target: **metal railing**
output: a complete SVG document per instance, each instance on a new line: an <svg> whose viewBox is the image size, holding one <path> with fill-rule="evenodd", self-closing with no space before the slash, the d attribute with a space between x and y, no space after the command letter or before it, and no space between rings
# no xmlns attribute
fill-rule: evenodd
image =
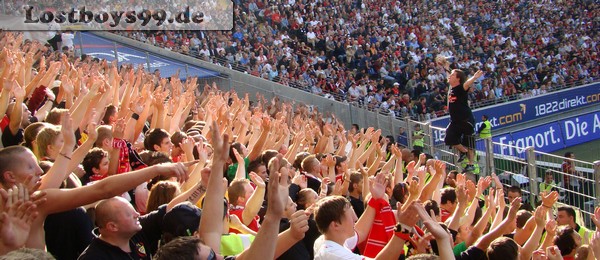
<svg viewBox="0 0 600 260"><path fill-rule="evenodd" d="M600 161L590 162L582 161L537 151L532 147L520 147L494 142L490 139L476 139L475 171L475 176L489 176L492 172L496 173L505 188L516 186L521 189L524 203L528 203L535 207L541 201L539 195L541 191L559 191L558 205L567 205L573 207L582 216L577 220L580 225L584 225L591 228L593 224L591 218L595 207L600 205ZM457 163L458 157L454 151L441 141L436 142L432 135L433 130L445 130L427 123L420 122L405 118L408 126L407 133L409 148L413 147L414 140L413 135L415 130L414 126L418 124L425 133L425 146L424 151L437 159L445 161L449 169L463 170L466 163ZM514 150L514 156L503 155L496 151L509 150ZM566 172L570 167L574 171Z"/></svg>

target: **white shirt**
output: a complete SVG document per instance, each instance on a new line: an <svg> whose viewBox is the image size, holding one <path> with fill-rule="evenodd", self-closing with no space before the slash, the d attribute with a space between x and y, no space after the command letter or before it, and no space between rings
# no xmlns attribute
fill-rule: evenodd
<svg viewBox="0 0 600 260"><path fill-rule="evenodd" d="M358 242L358 236L356 232L354 236L349 238L345 241L343 246L333 241L325 240L323 234L315 241L313 249L315 253L314 258L316 260L333 260L340 259L338 260L353 259L360 260L365 259L364 257L353 253L350 248L355 248Z"/></svg>
<svg viewBox="0 0 600 260"><path fill-rule="evenodd" d="M74 45L73 41L74 37L74 34L70 33L62 33L61 36L62 42L62 46L66 46L67 47L71 50L73 49Z"/></svg>

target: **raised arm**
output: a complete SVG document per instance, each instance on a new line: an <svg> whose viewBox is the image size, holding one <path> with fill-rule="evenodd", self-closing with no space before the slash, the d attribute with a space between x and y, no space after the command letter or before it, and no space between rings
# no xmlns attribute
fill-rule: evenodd
<svg viewBox="0 0 600 260"><path fill-rule="evenodd" d="M253 259L274 259L275 255L279 225L281 219L284 213L285 203L288 197L288 177L286 172L272 171L271 170L270 175L267 211L263 222L255 239L250 247L239 255L237 257L238 260ZM280 154L274 161L274 169L279 169L279 161L282 158Z"/></svg>
<svg viewBox="0 0 600 260"><path fill-rule="evenodd" d="M438 160L434 163L434 167L429 167L429 173L433 176L430 181L426 184L422 192L421 193L419 200L421 201L425 201L431 198L431 196L434 192L434 190L438 187L438 183L441 181L445 171L445 166L444 162Z"/></svg>
<svg viewBox="0 0 600 260"><path fill-rule="evenodd" d="M223 201L225 193L225 188L223 185L223 181L222 174L225 162L228 159L229 143L223 140L228 140L228 136L221 136L216 122L213 122L210 130L212 145L214 149L213 160L211 167L211 171L206 192L212 195L206 197L202 208L207 212L223 212L224 208ZM201 220L199 229L201 238L204 240L205 244L211 247L216 252L220 252L220 247L221 237L223 230L223 222L222 215L218 214L206 214Z"/></svg>
<svg viewBox="0 0 600 260"><path fill-rule="evenodd" d="M41 215L45 215L60 212L95 202L99 200L116 196L135 188L140 184L159 175L163 175L167 177L176 177L180 180L185 180L187 176L186 168L188 163L171 163L167 164L161 164L123 174L110 176L91 185L70 189L46 189L47 199L52 203L45 203L39 207Z"/></svg>
<svg viewBox="0 0 600 260"><path fill-rule="evenodd" d="M41 183L40 190L47 189L54 189L59 188L61 184L70 173L69 168L69 164L72 159L73 151L76 142L71 118L69 112L62 114L61 121L61 135L63 136L64 142L58 155L48 173L41 177Z"/></svg>
<svg viewBox="0 0 600 260"><path fill-rule="evenodd" d="M539 206L535 211L534 215L535 223L535 228L533 232L529 238L520 251L519 258L521 260L529 260L533 254L533 252L538 246L540 242L544 228L545 224L547 209L543 206Z"/></svg>
<svg viewBox="0 0 600 260"><path fill-rule="evenodd" d="M12 83L13 83L12 91L15 98L15 102L12 110L10 114L10 118L9 129L13 135L17 133L21 126L22 120L23 109L22 105L25 97L25 91L14 79Z"/></svg>
<svg viewBox="0 0 600 260"><path fill-rule="evenodd" d="M482 237L476 242L474 246L485 252L492 241L501 236L510 224L515 221L517 212L521 205L521 198L516 198L511 204L510 209L506 218L502 222L499 226L493 229Z"/></svg>
<svg viewBox="0 0 600 260"><path fill-rule="evenodd" d="M479 70L476 73L463 84L464 90L468 90L474 82L484 74L483 71Z"/></svg>
<svg viewBox="0 0 600 260"><path fill-rule="evenodd" d="M251 161L256 160L261 153L263 149L266 138L267 139L271 126L271 122L269 118L267 117L263 117L261 122L261 133L256 144L253 145L253 147L249 148L251 151L248 157Z"/></svg>
<svg viewBox="0 0 600 260"><path fill-rule="evenodd" d="M265 197L266 187L265 183L256 173L252 172L250 174L250 178L256 186L256 188L248 200L242 213L242 221L245 225L249 225L258 213L259 212Z"/></svg>
<svg viewBox="0 0 600 260"><path fill-rule="evenodd" d="M374 180L368 179L363 180L370 183L371 198L367 204L368 205L363 213L356 223L355 228L359 238L358 244L366 240L369 233L371 229L376 213L377 209L373 208L373 204L384 203L389 204L384 198L387 181L384 174L378 174ZM381 205L377 208L381 209Z"/></svg>
<svg viewBox="0 0 600 260"><path fill-rule="evenodd" d="M489 222L490 217L495 210L495 203L493 194L493 190L490 194L491 195L486 196L486 203L487 207L482 216L475 225L470 235L466 240L465 242L466 242L467 247L472 245L482 234L485 228Z"/></svg>

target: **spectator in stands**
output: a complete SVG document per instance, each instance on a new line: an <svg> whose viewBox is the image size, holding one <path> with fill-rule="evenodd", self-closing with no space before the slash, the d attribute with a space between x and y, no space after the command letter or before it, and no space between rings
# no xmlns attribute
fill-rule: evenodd
<svg viewBox="0 0 600 260"><path fill-rule="evenodd" d="M539 190L541 194L543 192L548 193L552 191L558 191L556 183L554 181L554 173L551 169L547 169L544 175L544 181L539 184Z"/></svg>
<svg viewBox="0 0 600 260"><path fill-rule="evenodd" d="M523 200L521 187L517 186L510 186L507 191L507 195L508 201L512 201L517 198L519 198L522 200ZM526 210L530 212L533 212L533 207L528 203L522 203L520 210Z"/></svg>

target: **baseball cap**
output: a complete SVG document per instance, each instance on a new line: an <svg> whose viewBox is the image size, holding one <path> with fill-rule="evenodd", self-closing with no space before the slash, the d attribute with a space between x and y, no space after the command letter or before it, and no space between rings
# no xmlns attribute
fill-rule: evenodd
<svg viewBox="0 0 600 260"><path fill-rule="evenodd" d="M177 237L186 236L192 236L199 227L201 216L201 209L189 202L183 202L178 204L170 211L165 214L163 218L162 228L163 232L163 238L169 241Z"/></svg>

